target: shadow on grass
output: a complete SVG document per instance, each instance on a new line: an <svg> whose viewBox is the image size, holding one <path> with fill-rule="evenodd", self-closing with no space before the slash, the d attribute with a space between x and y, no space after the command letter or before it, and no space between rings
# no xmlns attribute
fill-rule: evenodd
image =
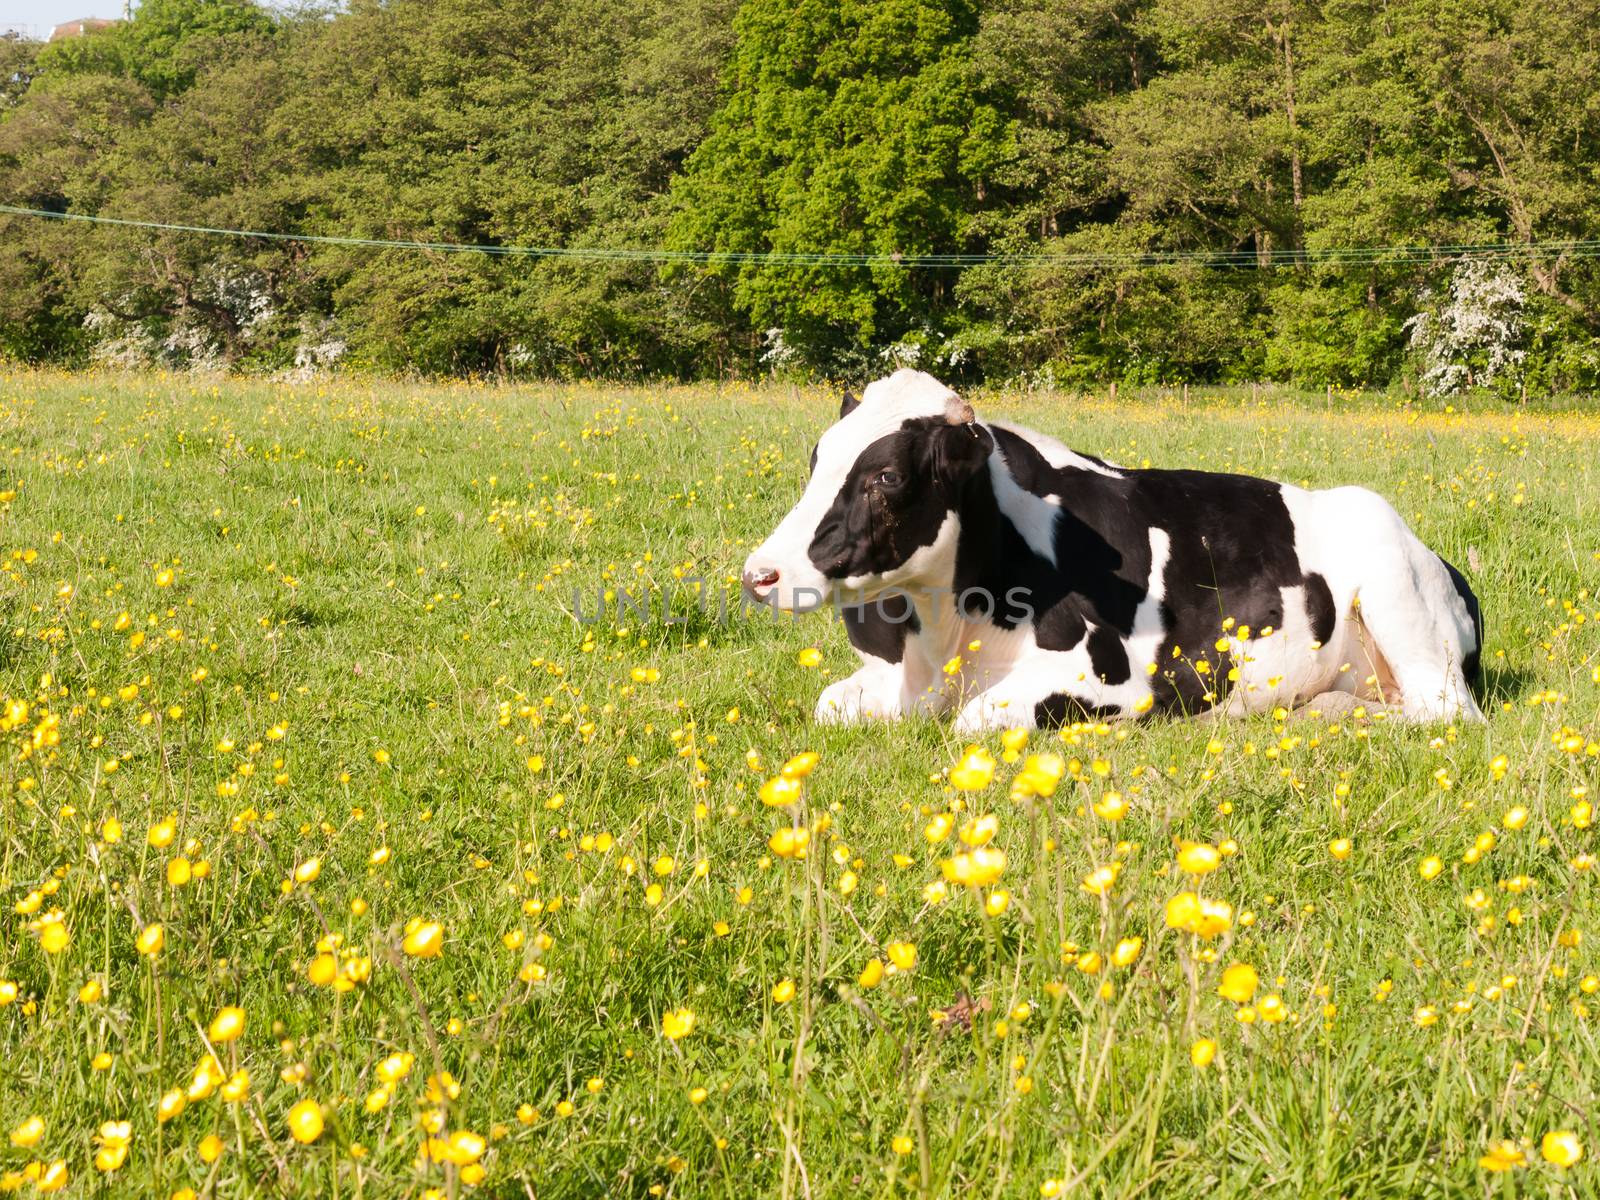
<svg viewBox="0 0 1600 1200"><path fill-rule="evenodd" d="M1505 702L1517 703L1530 693L1535 681L1531 673L1508 665L1501 661L1490 661L1482 666L1480 677L1474 689L1480 704L1486 713L1499 708Z"/></svg>

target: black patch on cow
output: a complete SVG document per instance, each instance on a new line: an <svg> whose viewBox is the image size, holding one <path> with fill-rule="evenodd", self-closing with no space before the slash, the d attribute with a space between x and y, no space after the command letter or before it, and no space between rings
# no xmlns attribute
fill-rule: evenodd
<svg viewBox="0 0 1600 1200"><path fill-rule="evenodd" d="M845 418L859 405L860 401L850 390L846 389L842 396L839 419Z"/></svg>
<svg viewBox="0 0 1600 1200"><path fill-rule="evenodd" d="M975 426L953 426L935 417L906 420L900 430L877 439L860 452L831 506L820 521L808 551L811 561L825 577L881 576L903 565L917 550L932 544L949 512L962 509L967 485L976 477L994 445L986 432Z"/></svg>
<svg viewBox="0 0 1600 1200"><path fill-rule="evenodd" d="M1057 728L1081 721L1093 721L1121 717L1123 711L1119 706L1091 705L1068 693L1063 692L1050 695L1035 705L1035 724L1043 728Z"/></svg>
<svg viewBox="0 0 1600 1200"><path fill-rule="evenodd" d="M892 663L902 662L907 635L920 631L920 623L909 598L902 594L892 594L869 604L841 608L840 613L852 646L861 653Z"/></svg>
<svg viewBox="0 0 1600 1200"><path fill-rule="evenodd" d="M1474 645L1471 651L1464 656L1462 664L1463 673L1469 684L1477 683L1480 675L1483 628L1480 604L1461 572L1446 560L1439 556L1449 575L1454 589L1467 607L1474 629Z"/></svg>
<svg viewBox="0 0 1600 1200"><path fill-rule="evenodd" d="M1313 638L1321 645L1326 645L1331 638L1336 626L1337 615L1330 588L1321 573L1312 572L1305 575L1305 601L1308 620Z"/></svg>
<svg viewBox="0 0 1600 1200"><path fill-rule="evenodd" d="M1256 630L1284 626L1283 588L1307 586L1309 604L1320 589L1306 579L1295 551L1294 526L1279 484L1253 477L1184 470L1136 470L1109 476L1072 465L1054 467L1023 436L996 428L995 440L1016 483L1035 496L1060 498L1055 534L1056 565L1038 560L988 494L969 488L957 569L957 588L981 583L1000 594L1013 587L1026 586L1041 648L1071 650L1095 627L1094 645L1088 648L1095 671L1114 683L1130 677L1123 640L1132 632L1136 611L1146 596L1151 567L1150 531L1160 528L1170 539L1161 610L1165 633L1152 683L1158 709L1195 713L1225 698L1230 654L1215 649L1224 617Z"/></svg>
<svg viewBox="0 0 1600 1200"><path fill-rule="evenodd" d="M1127 682L1131 677L1131 669L1124 642L1116 631L1107 626L1097 626L1088 636L1087 648L1094 674L1107 684L1119 684Z"/></svg>
<svg viewBox="0 0 1600 1200"><path fill-rule="evenodd" d="M1033 445L1007 429L993 430L1011 476L1024 490L1041 497L1058 496L1061 510L1055 526L1055 566L1040 564L1058 583L1037 589L1036 615L1037 639L1041 648L1056 651L1072 650L1085 637L1088 624L1107 626L1124 637L1132 632L1138 606L1145 598L1151 564L1147 528L1143 539L1126 539L1119 545L1106 535L1118 525L1116 510L1125 505L1129 487L1127 477L1109 477L1074 466L1053 467Z"/></svg>
<svg viewBox="0 0 1600 1200"><path fill-rule="evenodd" d="M808 471L808 476L814 474L818 458L819 444L814 444L810 453Z"/></svg>

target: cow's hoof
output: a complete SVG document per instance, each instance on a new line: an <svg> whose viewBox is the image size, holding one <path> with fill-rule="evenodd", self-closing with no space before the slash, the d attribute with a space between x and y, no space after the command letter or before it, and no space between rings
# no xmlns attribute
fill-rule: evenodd
<svg viewBox="0 0 1600 1200"><path fill-rule="evenodd" d="M1035 725L1034 716L1031 706L992 698L981 694L965 704L954 721L954 728L957 733L976 734L1020 726L1030 728Z"/></svg>
<svg viewBox="0 0 1600 1200"><path fill-rule="evenodd" d="M848 678L829 685L820 695L814 711L814 720L821 724L853 724L867 721L892 719L898 715L898 700L886 703L873 687L852 678Z"/></svg>

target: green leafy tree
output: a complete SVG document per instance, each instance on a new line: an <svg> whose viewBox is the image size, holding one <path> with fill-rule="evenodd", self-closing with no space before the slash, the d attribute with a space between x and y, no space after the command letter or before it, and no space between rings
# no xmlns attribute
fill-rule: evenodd
<svg viewBox="0 0 1600 1200"><path fill-rule="evenodd" d="M988 186L1011 152L1005 115L983 97L969 57L978 8L961 0L805 0L799 5L752 0L741 7L725 100L680 183L672 241L679 247L742 253L904 255L962 252L982 248L973 220L987 202ZM732 280L733 303L759 330L776 329L788 348L823 369L862 369L866 351L922 330L940 332L952 315L955 272L870 265L848 267L796 264L717 266L709 272Z"/></svg>

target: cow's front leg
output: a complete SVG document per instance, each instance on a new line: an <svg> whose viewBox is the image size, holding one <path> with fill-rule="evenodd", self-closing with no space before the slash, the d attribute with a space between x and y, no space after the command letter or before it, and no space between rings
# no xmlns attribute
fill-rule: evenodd
<svg viewBox="0 0 1600 1200"><path fill-rule="evenodd" d="M903 714L902 698L904 671L901 664L880 661L870 661L853 674L830 685L822 691L816 706L814 717L817 722L846 724L872 720L895 720Z"/></svg>
<svg viewBox="0 0 1600 1200"><path fill-rule="evenodd" d="M974 733L1015 727L1032 728L1039 724L1038 707L1060 689L1043 670L1022 668L1016 671L963 704L956 718L955 729L960 733Z"/></svg>

